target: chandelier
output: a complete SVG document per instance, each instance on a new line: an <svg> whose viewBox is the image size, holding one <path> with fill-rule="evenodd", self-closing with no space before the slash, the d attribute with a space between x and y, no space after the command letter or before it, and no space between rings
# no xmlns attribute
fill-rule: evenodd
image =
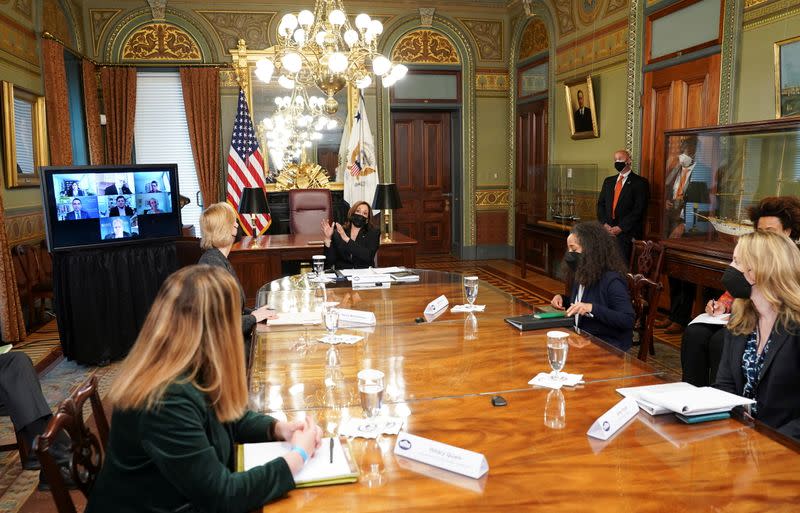
<svg viewBox="0 0 800 513"><path fill-rule="evenodd" d="M273 159L276 169L281 170L286 164L300 159L304 148L310 148L314 142L323 138L322 130L335 130L339 122L325 111L325 100L318 96L309 96L304 86L298 86L292 89L291 94L275 98L275 102L277 109L273 115L264 119L263 124L266 131L266 136L270 155Z"/></svg>
<svg viewBox="0 0 800 513"><path fill-rule="evenodd" d="M255 73L258 79L268 84L276 75L278 84L290 91L299 86L306 87L317 86L327 97L322 106L327 114L333 114L339 109L334 95L349 83L363 90L373 83L372 74L380 77L384 86L389 87L405 76L408 70L405 65L393 63L377 51L377 39L383 31L382 23L363 13L355 17L355 29L351 24L340 0L316 0L313 13L308 10L284 15L278 28L278 44L273 47L275 54L272 59L264 58L257 62Z"/></svg>

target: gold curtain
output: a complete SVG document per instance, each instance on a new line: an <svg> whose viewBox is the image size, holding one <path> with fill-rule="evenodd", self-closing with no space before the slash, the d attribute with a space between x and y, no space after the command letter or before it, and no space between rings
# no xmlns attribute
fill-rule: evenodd
<svg viewBox="0 0 800 513"><path fill-rule="evenodd" d="M180 72L185 109L191 145L201 193L205 204L209 205L222 199L220 193L220 109L219 70L215 68L181 68Z"/></svg>
<svg viewBox="0 0 800 513"><path fill-rule="evenodd" d="M44 71L43 75L45 88L47 130L51 165L69 165L73 164L67 82L64 59L64 46L50 39L41 39L44 65Z"/></svg>
<svg viewBox="0 0 800 513"><path fill-rule="evenodd" d="M1 282L0 289L0 325L3 342L15 342L24 341L26 337L25 323L18 291L16 277L5 227L5 211L2 196L0 194L0 278Z"/></svg>
<svg viewBox="0 0 800 513"><path fill-rule="evenodd" d="M118 165L131 163L132 159L136 97L136 69L131 67L106 67L101 69L101 80L105 111L107 121L106 146L107 163Z"/></svg>
<svg viewBox="0 0 800 513"><path fill-rule="evenodd" d="M82 59L82 76L87 135L90 160L90 164L95 165L101 165L105 163L105 159L100 122L100 109L98 89L98 84L95 64L86 59Z"/></svg>

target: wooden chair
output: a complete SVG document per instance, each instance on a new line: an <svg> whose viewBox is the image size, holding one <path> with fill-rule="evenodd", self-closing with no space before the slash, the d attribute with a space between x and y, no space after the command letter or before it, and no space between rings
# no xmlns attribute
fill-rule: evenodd
<svg viewBox="0 0 800 513"><path fill-rule="evenodd" d="M660 282L663 265L664 253L664 248L661 243L650 240L634 240L634 244L629 266L629 272L632 274L640 274L654 282Z"/></svg>
<svg viewBox="0 0 800 513"><path fill-rule="evenodd" d="M24 286L20 283L21 277L17 277L18 287L20 287L21 297L27 304L31 323L40 321L44 310L44 300L53 298L52 263L50 256L43 242L37 245L17 245L12 252L18 263L24 277ZM15 271L19 272L15 263Z"/></svg>
<svg viewBox="0 0 800 513"><path fill-rule="evenodd" d="M633 275L629 273L627 277L629 291L635 316L635 324L634 331L638 334L640 345L638 356L641 361L646 361L648 354L654 354L653 339L653 325L660 295L663 288L661 283L650 279L640 274Z"/></svg>
<svg viewBox="0 0 800 513"><path fill-rule="evenodd" d="M80 491L88 498L102 465L103 454L107 445L109 433L109 424L98 393L98 380L95 375L63 401L42 435L38 436L34 442L34 448L39 458L59 513L77 513L76 509L66 485L58 464L49 452L59 431L65 430L71 439L70 475ZM92 413L97 429L97 436L84 424L83 409L87 398L90 402Z"/></svg>

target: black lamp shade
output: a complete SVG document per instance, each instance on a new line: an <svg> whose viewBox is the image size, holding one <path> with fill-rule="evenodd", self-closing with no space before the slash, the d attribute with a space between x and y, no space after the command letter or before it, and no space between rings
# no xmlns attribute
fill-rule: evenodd
<svg viewBox="0 0 800 513"><path fill-rule="evenodd" d="M709 200L709 192L707 184L704 182L690 182L687 187L683 198L686 203L707 203Z"/></svg>
<svg viewBox="0 0 800 513"><path fill-rule="evenodd" d="M256 188L244 188L239 207L239 213L244 214L267 214L270 212L265 192L262 188L254 187Z"/></svg>
<svg viewBox="0 0 800 513"><path fill-rule="evenodd" d="M399 193L395 183L387 183L385 184L378 184L375 193L372 204L372 208L376 210L397 209L402 208L402 205Z"/></svg>

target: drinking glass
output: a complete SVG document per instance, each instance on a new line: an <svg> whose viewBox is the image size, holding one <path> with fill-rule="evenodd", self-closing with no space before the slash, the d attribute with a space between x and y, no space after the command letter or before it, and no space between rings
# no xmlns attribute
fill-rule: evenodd
<svg viewBox="0 0 800 513"><path fill-rule="evenodd" d="M357 374L358 380L358 387L362 409L365 416L369 421L361 426L361 431L370 432L377 428L377 424L372 420L379 414L382 404L384 389L384 372L374 369L364 369Z"/></svg>
<svg viewBox="0 0 800 513"><path fill-rule="evenodd" d="M478 294L478 277L474 276L465 276L463 280L464 289L466 298L471 308L473 306Z"/></svg>
<svg viewBox="0 0 800 513"><path fill-rule="evenodd" d="M569 346L568 341L569 334L561 331L549 331L547 334L547 348L548 358L550 365L553 370L551 374L551 379L558 381L562 381L567 379L561 375L561 371L564 367L567 359L568 350Z"/></svg>
<svg viewBox="0 0 800 513"><path fill-rule="evenodd" d="M563 429L566 425L566 407L564 395L560 389L558 389L549 391L546 401L544 413L544 425L552 429Z"/></svg>
<svg viewBox="0 0 800 513"><path fill-rule="evenodd" d="M478 325L478 321L477 317L473 312L469 312L465 318L464 325L464 340L475 340L477 337Z"/></svg>
<svg viewBox="0 0 800 513"><path fill-rule="evenodd" d="M327 338L329 343L334 343L338 340L336 336L336 332L338 328L339 320L339 310L333 305L325 305L324 310L324 323L328 334Z"/></svg>
<svg viewBox="0 0 800 513"><path fill-rule="evenodd" d="M321 279L323 276L325 261L325 255L312 255L312 262L313 270L317 278Z"/></svg>

